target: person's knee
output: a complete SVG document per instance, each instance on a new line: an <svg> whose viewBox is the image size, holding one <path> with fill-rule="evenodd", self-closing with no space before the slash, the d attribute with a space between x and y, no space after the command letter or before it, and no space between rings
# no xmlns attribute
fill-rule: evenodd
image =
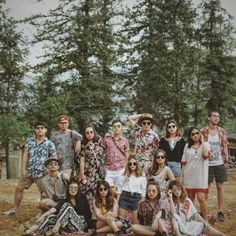
<svg viewBox="0 0 236 236"><path fill-rule="evenodd" d="M20 185L17 185L15 189L15 192L18 193L23 193L24 189L24 187Z"/></svg>

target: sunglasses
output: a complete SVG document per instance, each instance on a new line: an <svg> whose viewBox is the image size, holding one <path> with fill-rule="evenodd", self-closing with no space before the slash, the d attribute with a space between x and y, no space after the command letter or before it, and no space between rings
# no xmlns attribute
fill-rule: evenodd
<svg viewBox="0 0 236 236"><path fill-rule="evenodd" d="M159 159L165 159L165 156L163 155L157 155L156 158Z"/></svg>
<svg viewBox="0 0 236 236"><path fill-rule="evenodd" d="M99 188L99 190L100 192L105 191L107 191L107 188Z"/></svg>
<svg viewBox="0 0 236 236"><path fill-rule="evenodd" d="M135 166L138 164L135 162L129 162L128 165L130 166L134 165L132 166Z"/></svg>
<svg viewBox="0 0 236 236"><path fill-rule="evenodd" d="M91 131L87 131L86 134L93 134L95 132Z"/></svg>
<svg viewBox="0 0 236 236"><path fill-rule="evenodd" d="M191 133L191 136L198 135L201 133L197 131L198 132L195 132Z"/></svg>
<svg viewBox="0 0 236 236"><path fill-rule="evenodd" d="M175 125L170 125L169 124L168 129L175 128L177 126Z"/></svg>
<svg viewBox="0 0 236 236"><path fill-rule="evenodd" d="M37 126L36 129L42 129L43 131L44 127L42 126Z"/></svg>
<svg viewBox="0 0 236 236"><path fill-rule="evenodd" d="M144 125L146 125L150 126L151 124L151 122L144 122L146 121L142 122L142 125L146 126Z"/></svg>
<svg viewBox="0 0 236 236"><path fill-rule="evenodd" d="M54 161L52 163L51 161L49 165L58 165L58 163Z"/></svg>

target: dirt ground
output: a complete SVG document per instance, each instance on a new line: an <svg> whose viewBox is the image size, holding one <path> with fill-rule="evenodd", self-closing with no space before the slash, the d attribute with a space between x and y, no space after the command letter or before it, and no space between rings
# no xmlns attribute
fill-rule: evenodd
<svg viewBox="0 0 236 236"><path fill-rule="evenodd" d="M13 216L5 216L0 213L0 236L17 236L22 235L24 228L31 225L33 221L34 216L38 213L37 204L39 200L39 196L35 185L30 188L30 189L25 191L23 200L21 206L20 211L17 215ZM214 225L216 228L222 232L227 236L236 236L236 226L235 228L236 220L236 168L232 169L229 169L229 181L225 185L225 203L224 210L226 218L224 222L220 222L216 221ZM0 212L10 208L12 204L14 195L14 190L18 180L0 180ZM215 215L217 212L217 202L215 185L212 186L210 193L208 202L209 212L211 215Z"/></svg>

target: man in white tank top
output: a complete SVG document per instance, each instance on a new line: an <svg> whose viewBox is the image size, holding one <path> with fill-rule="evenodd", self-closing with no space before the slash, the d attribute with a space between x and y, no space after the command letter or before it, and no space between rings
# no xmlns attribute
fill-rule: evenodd
<svg viewBox="0 0 236 236"><path fill-rule="evenodd" d="M218 126L220 118L218 111L213 111L208 114L209 126L201 129L205 141L209 142L210 146L211 154L209 162L209 179L208 177L209 188L214 179L215 179L217 191L218 209L218 221L224 221L223 205L224 199L224 194L223 183L227 181L228 175L227 176L228 160L228 150L227 145L228 143L226 133L224 129Z"/></svg>

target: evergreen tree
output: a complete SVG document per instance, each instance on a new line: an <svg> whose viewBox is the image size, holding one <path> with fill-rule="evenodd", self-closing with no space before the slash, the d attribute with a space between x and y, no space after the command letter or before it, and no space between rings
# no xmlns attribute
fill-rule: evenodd
<svg viewBox="0 0 236 236"><path fill-rule="evenodd" d="M235 94L236 90L235 77L235 71L236 67L235 63L235 59L232 55L233 43L233 34L235 30L232 24L232 16L229 15L226 10L222 8L220 0L203 0L200 5L202 14L199 32L199 39L201 46L204 51L204 58L200 66L200 75L202 80L207 84L206 105L207 110L219 110L222 116L225 118L231 114L232 116L233 109L232 109L235 102Z"/></svg>
<svg viewBox="0 0 236 236"><path fill-rule="evenodd" d="M185 125L190 119L192 111L192 102L191 89L193 85L194 74L192 69L194 64L196 49L194 43L194 26L196 13L192 6L191 1L183 0L178 1L152 0L144 0L139 2L127 16L126 29L125 33L128 35L128 39L132 42L132 45L128 45L129 61L131 68L130 72L132 76L129 82L134 86L135 93L132 99L134 100L134 110L141 112L147 111L153 113L157 119L161 126L166 119L171 117L176 119L180 123Z"/></svg>
<svg viewBox="0 0 236 236"><path fill-rule="evenodd" d="M115 77L112 69L112 65L115 59L114 54L114 40L112 18L115 15L113 7L115 1L109 0L101 0L97 1L87 0L80 1L66 0L62 0L56 9L52 10L46 15L42 15L34 16L27 20L38 28L34 43L48 41L47 51L43 57L44 61L36 66L37 71L43 72L43 76L50 72L51 81L61 78L60 90L67 98L62 105L67 108L69 115L75 117L81 127L85 122L89 121L98 126L100 130L105 131L107 128L107 124L114 114L113 106L114 104L113 98L114 92L113 86ZM57 92L57 87L52 88Z"/></svg>
<svg viewBox="0 0 236 236"><path fill-rule="evenodd" d="M21 48L23 41L21 34L16 31L16 22L12 18L8 16L8 11L3 11L2 7L5 1L0 1L0 95L0 145L4 148L6 152L6 156L7 178L10 178L9 171L9 156L10 144L15 141L28 132L28 125L24 121L22 111L23 108L21 104L23 90L24 88L22 81L26 68L23 64L24 62L24 56L26 55L27 51Z"/></svg>

